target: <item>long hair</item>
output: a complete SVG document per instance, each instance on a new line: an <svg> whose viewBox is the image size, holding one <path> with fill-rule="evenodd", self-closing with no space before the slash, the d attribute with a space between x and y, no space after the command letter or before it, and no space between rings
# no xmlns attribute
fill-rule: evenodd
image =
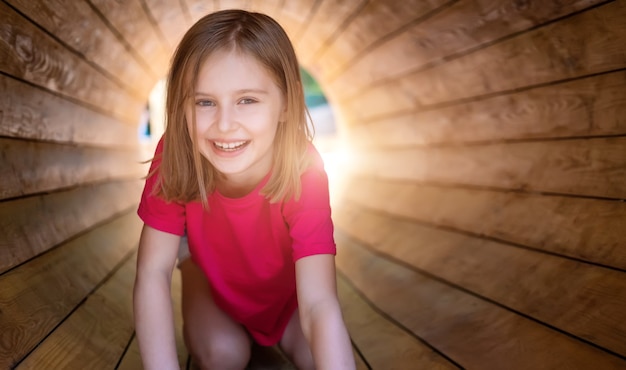
<svg viewBox="0 0 626 370"><path fill-rule="evenodd" d="M279 122L274 140L272 173L266 185L261 190L261 194L273 203L290 197L299 198L301 189L300 176L308 164L307 143L312 139L312 133L307 124L307 114L297 58L290 40L281 26L268 15L231 9L212 13L198 20L185 34L179 44L172 59L167 81L166 112L166 129L164 135L163 151L155 193L168 201L187 202L199 200L208 208L208 194L214 191L218 172L199 151L195 132L189 132L189 127L196 131L194 101L196 80L203 63L212 53L222 50L235 49L253 57L269 71L284 96L287 109L285 122ZM191 125L187 124L186 111L191 111Z"/></svg>

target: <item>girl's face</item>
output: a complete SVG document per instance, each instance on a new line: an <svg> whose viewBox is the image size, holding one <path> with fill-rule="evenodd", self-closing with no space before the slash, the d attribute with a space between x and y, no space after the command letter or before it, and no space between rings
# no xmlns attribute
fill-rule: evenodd
<svg viewBox="0 0 626 370"><path fill-rule="evenodd" d="M283 95L270 72L253 57L235 50L217 51L206 59L200 70L196 83L195 109L196 119L196 138L200 152L217 170L226 176L226 183L241 186L255 186L268 173L272 166L273 144L279 121L283 121L286 114ZM187 111L187 122L192 125L191 112ZM193 132L191 125L188 132Z"/></svg>

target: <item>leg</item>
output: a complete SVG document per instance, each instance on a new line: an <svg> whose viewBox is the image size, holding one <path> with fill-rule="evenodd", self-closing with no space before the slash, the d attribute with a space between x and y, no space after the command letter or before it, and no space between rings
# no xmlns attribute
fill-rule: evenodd
<svg viewBox="0 0 626 370"><path fill-rule="evenodd" d="M303 370L315 369L314 363L310 347L306 339L302 330L298 311L296 310L290 320L280 341L280 346L291 361L295 364L298 369Z"/></svg>
<svg viewBox="0 0 626 370"><path fill-rule="evenodd" d="M248 362L250 357L251 340L244 328L234 321L226 314L217 307L212 299L208 283L202 271L190 258L179 264L182 277L182 307L184 324L183 329L186 346L195 362L203 369L244 369Z"/></svg>

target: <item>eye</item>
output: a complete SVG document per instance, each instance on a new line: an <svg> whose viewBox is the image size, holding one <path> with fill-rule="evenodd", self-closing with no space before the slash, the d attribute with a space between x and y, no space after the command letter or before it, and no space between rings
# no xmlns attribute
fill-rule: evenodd
<svg viewBox="0 0 626 370"><path fill-rule="evenodd" d="M240 104L252 104L256 102L258 102L254 99L250 98L244 98L239 101Z"/></svg>
<svg viewBox="0 0 626 370"><path fill-rule="evenodd" d="M196 100L196 105L202 107L206 107L215 106L215 104L213 101L209 100L204 100L200 99L202 100Z"/></svg>

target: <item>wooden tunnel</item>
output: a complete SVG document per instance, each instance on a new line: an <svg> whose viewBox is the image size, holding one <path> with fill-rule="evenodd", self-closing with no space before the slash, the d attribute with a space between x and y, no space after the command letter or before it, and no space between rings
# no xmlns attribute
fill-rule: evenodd
<svg viewBox="0 0 626 370"><path fill-rule="evenodd" d="M53 1L1 0L0 15L0 369L128 369L140 367L132 326L131 295L140 222L135 212L146 168L138 162L149 157L137 142L137 125L152 86L165 74L171 52L184 31L204 13L231 7L260 11L273 16L289 31L303 66L320 82L335 111L343 148L351 154L340 166L341 177L334 191L333 213L336 230L339 293L360 369L626 369L626 2L597 0L240 0L57 0ZM179 340L182 364L186 362L186 351Z"/></svg>

